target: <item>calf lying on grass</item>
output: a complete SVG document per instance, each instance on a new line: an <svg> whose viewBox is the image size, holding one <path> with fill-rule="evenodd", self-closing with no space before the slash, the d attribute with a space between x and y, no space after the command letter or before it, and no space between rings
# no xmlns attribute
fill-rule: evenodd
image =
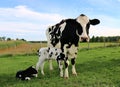
<svg viewBox="0 0 120 87"><path fill-rule="evenodd" d="M21 70L16 73L16 78L18 78L22 80L30 80L32 76L33 78L34 76L37 77L37 70L32 66L30 66L30 67L24 70Z"/></svg>
<svg viewBox="0 0 120 87"><path fill-rule="evenodd" d="M44 75L44 71L43 71L45 60L49 60L50 66L50 70L54 69L53 68L52 63L53 58L55 61L56 59L58 63L60 66L60 64L64 58L65 57L64 54L63 55L61 49L53 48L46 47L44 48L39 49L38 53L39 55L39 59L36 65L36 68L37 72L40 66L42 75ZM59 66L59 68L60 68L60 67Z"/></svg>

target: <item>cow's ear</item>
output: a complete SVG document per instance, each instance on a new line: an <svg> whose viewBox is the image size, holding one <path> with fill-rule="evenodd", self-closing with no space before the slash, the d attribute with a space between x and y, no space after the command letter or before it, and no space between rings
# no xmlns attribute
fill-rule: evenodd
<svg viewBox="0 0 120 87"><path fill-rule="evenodd" d="M92 19L91 21L90 19L90 24L92 25L96 25L100 23L100 20L96 19Z"/></svg>

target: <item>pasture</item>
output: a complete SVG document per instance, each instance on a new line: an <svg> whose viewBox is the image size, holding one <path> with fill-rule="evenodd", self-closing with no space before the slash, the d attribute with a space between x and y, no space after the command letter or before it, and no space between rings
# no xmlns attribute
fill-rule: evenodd
<svg viewBox="0 0 120 87"><path fill-rule="evenodd" d="M47 60L44 68L45 74L45 76L42 76L39 70L39 74L38 78L33 78L29 81L21 81L16 79L15 76L16 72L19 70L24 69L32 65L36 66L35 65L38 60L38 58L37 54L34 53L33 55L22 55L18 54L9 56L0 56L0 87L120 87L120 47L118 46L114 46L110 44L103 48L103 44L104 43L98 43L102 45L97 46L99 45L94 44L96 43L90 44L90 48L89 50L84 47L87 47L87 44L82 43L81 45L82 49L81 47L78 51L78 56L76 60L76 67L78 75L77 76L73 76L71 72L71 65L69 66L70 78L68 79L60 78L59 76L59 72L57 64L54 60L53 64L54 62L54 69L53 71L49 71L49 68ZM34 51L32 50L32 52L36 52Z"/></svg>

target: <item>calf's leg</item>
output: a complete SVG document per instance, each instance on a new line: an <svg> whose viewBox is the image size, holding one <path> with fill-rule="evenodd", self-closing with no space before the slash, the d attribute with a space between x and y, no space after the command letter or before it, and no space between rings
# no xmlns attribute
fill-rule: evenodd
<svg viewBox="0 0 120 87"><path fill-rule="evenodd" d="M60 77L63 77L63 61L61 60L56 61L58 62L60 73Z"/></svg>
<svg viewBox="0 0 120 87"><path fill-rule="evenodd" d="M52 60L49 60L49 69L52 70L53 70Z"/></svg>
<svg viewBox="0 0 120 87"><path fill-rule="evenodd" d="M41 70L41 74L44 75L44 69L43 71L44 67L44 61L46 60L39 60L36 65L36 70L38 71L40 66Z"/></svg>

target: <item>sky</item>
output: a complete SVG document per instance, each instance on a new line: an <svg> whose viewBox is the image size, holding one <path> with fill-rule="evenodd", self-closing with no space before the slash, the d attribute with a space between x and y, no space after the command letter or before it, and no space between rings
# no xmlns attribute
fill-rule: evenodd
<svg viewBox="0 0 120 87"><path fill-rule="evenodd" d="M99 25L93 26L90 27L90 37L95 36L120 36L120 0L0 0L0 37L4 36L7 37L14 39L18 38L23 39L23 38L28 41L36 41L47 40L46 37L45 32L49 25L50 26L60 22L63 19L73 18L73 19L78 17L80 14L84 14L88 16L91 19L98 18L101 22Z"/></svg>

